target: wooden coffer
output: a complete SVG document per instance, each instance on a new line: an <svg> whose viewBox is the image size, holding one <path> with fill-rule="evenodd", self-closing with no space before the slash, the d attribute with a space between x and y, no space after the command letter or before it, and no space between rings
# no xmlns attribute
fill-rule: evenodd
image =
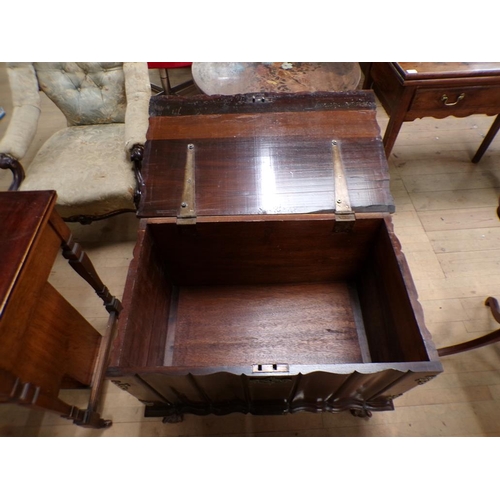
<svg viewBox="0 0 500 500"><path fill-rule="evenodd" d="M240 412L256 414L280 414L305 410L338 412L348 409L361 416L376 410L393 410L393 399L443 371L424 320L410 272L389 216L395 210L389 188L389 172L376 119L375 101L371 90L341 93L287 94L255 94L193 97L161 96L152 98L138 215L142 217L137 244L128 276L118 332L107 377L146 404L146 416L163 416L174 421L185 412L199 414Z"/></svg>

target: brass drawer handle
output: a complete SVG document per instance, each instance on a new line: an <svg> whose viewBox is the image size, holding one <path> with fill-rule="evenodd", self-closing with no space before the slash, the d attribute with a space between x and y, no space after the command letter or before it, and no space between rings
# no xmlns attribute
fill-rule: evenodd
<svg viewBox="0 0 500 500"><path fill-rule="evenodd" d="M458 102L465 98L465 93L463 93L459 95L456 101L452 103L448 103L448 97L445 93L441 98L442 103L443 102L445 106L453 106L457 104L458 104Z"/></svg>

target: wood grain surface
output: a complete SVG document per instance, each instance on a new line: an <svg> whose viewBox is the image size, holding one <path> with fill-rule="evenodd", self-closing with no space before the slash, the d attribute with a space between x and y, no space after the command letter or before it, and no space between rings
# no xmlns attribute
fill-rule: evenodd
<svg viewBox="0 0 500 500"><path fill-rule="evenodd" d="M230 366L260 364L312 364L353 363L362 361L349 291L347 283L323 283L319 284L209 287L181 287L177 309L177 320L172 364L180 366Z"/></svg>
<svg viewBox="0 0 500 500"><path fill-rule="evenodd" d="M188 143L194 145L196 189L196 210L198 215L212 215L308 213L322 211L336 211L332 153L332 141L337 140L354 210L360 212L394 212L394 205L388 186L388 170L375 117L373 95L369 92L351 92L346 95L333 93L266 95L255 102L244 96L191 98L161 97L152 99L150 124L143 168L144 184L138 213L142 217L152 217L176 215L181 205Z"/></svg>

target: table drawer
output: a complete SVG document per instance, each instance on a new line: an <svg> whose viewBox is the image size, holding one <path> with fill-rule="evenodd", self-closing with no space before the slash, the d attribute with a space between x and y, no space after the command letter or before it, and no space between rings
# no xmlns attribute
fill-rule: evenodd
<svg viewBox="0 0 500 500"><path fill-rule="evenodd" d="M409 110L405 119L411 120L425 116L432 116L438 118L454 115L461 117L473 114L496 114L500 113L500 85L486 87L476 86L472 87L468 86L456 87L426 88L417 89Z"/></svg>

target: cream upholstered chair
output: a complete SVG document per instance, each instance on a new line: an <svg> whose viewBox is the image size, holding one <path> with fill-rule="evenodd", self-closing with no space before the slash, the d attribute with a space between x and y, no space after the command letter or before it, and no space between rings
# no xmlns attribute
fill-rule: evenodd
<svg viewBox="0 0 500 500"><path fill-rule="evenodd" d="M148 111L151 92L147 63L8 63L7 68L14 106L12 117L6 132L0 143L0 167L12 171L14 178L9 190L56 190L58 196L57 207L60 214L67 221L88 222L126 211L134 211L140 192L140 167L148 124ZM20 162L26 153L35 134L40 113L40 89L54 102L66 117L68 127L57 132L42 145L25 172Z"/></svg>

